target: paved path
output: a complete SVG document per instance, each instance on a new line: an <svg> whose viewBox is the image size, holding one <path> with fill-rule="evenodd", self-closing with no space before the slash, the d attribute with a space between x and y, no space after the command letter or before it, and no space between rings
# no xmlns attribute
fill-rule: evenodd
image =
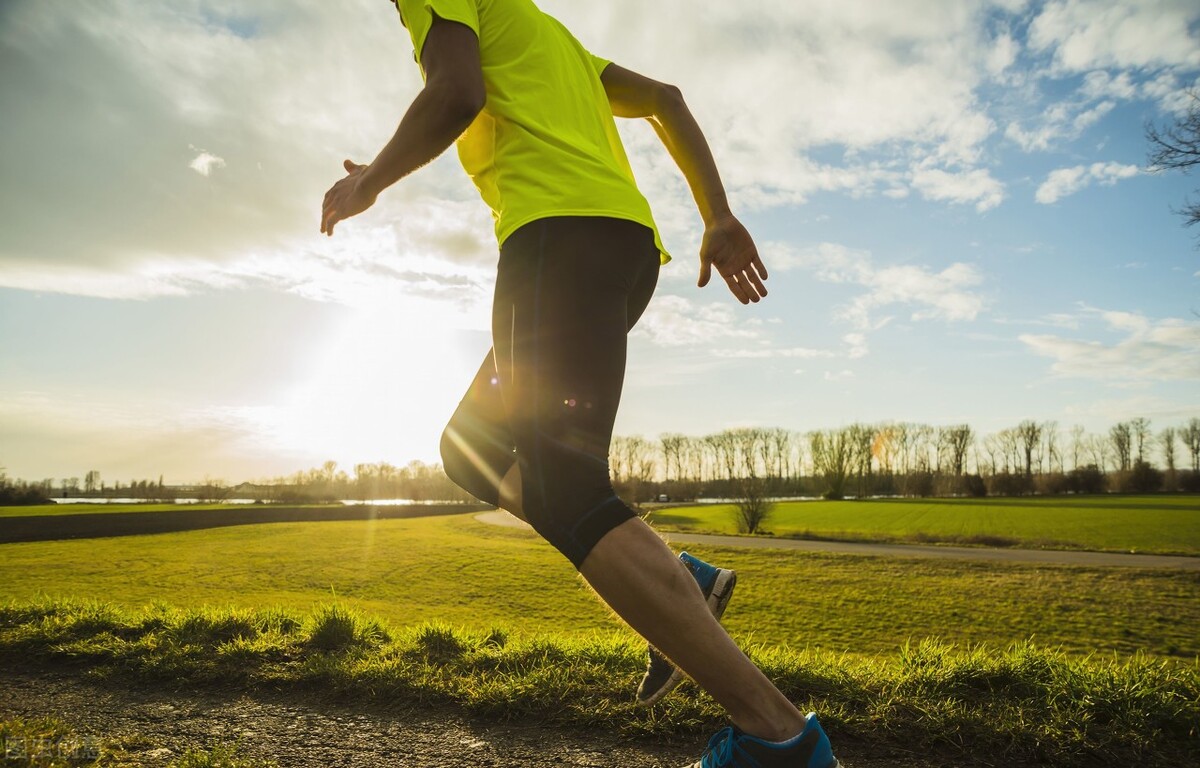
<svg viewBox="0 0 1200 768"><path fill-rule="evenodd" d="M1008 548L989 548L826 541L744 536L732 536L663 532L664 536L674 544L703 544L747 548L768 548L881 556L935 559L949 559L1110 567L1161 568L1194 571L1200 571L1200 557L1132 554L1061 550L1035 550ZM495 511L476 515L476 519L487 523L529 529L527 524L504 511Z"/></svg>

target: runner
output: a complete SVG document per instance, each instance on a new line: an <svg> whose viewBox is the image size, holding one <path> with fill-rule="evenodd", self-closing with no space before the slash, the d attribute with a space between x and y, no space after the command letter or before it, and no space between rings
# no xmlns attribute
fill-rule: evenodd
<svg viewBox="0 0 1200 768"><path fill-rule="evenodd" d="M728 712L733 725L713 736L696 768L827 768L838 765L815 715L804 716L737 647L714 616L726 602L733 574L687 557L682 560L612 491L607 456L624 376L628 332L646 308L667 256L647 202L638 190L615 125L614 116L648 119L689 183L704 223L698 286L705 287L714 267L738 301L747 304L764 298L767 273L747 230L731 212L710 148L678 90L592 55L561 24L527 0L398 0L400 16L410 35L425 82L389 143L368 166L345 160L346 175L329 190L323 202L321 232L332 236L336 223L369 209L382 190L434 159L455 142L460 160L493 213L500 252L492 316L493 346L445 431L441 446L447 474L471 494L520 516L572 562L601 598L654 648L711 694ZM653 657L638 698L655 699L670 681Z"/></svg>

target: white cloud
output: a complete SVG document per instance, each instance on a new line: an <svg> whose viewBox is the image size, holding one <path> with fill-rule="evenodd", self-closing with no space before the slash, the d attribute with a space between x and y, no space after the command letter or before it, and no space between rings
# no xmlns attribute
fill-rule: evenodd
<svg viewBox="0 0 1200 768"><path fill-rule="evenodd" d="M827 381L842 381L853 378L855 376L854 372L848 369L844 369L840 371L826 371L823 378Z"/></svg>
<svg viewBox="0 0 1200 768"><path fill-rule="evenodd" d="M1120 72L1115 75L1104 70L1089 71L1085 77L1081 92L1086 97L1096 100L1111 98L1126 100L1136 97L1138 89L1129 71Z"/></svg>
<svg viewBox="0 0 1200 768"><path fill-rule="evenodd" d="M1007 31L991 28L995 7L1012 3L905 0L890 3L764 0L707 7L702 14L682 0L647 3L620 2L593 4L547 0L541 6L577 32L585 46L617 62L679 85L706 131L734 201L741 206L797 205L821 190L854 195L899 194L912 165L928 161L949 169L977 164L983 145L996 128L977 89L986 81L989 64L1000 67L1015 45ZM632 160L657 211L676 196L688 205L686 189L660 181L662 165L633 147ZM817 162L809 153L822 146L848 149L841 163ZM644 148L654 158L662 154L651 137ZM661 29L673 30L669 44L661 37ZM632 13L640 20L634 29L627 24Z"/></svg>
<svg viewBox="0 0 1200 768"><path fill-rule="evenodd" d="M320 201L325 189L343 174L341 159L369 160L389 136L420 83L407 36L389 6L368 0L333 5L316 0L208 5L201 12L191 0L147 4L125 0L63 14L42 3L10 3L0 27L0 111L5 114L6 141L0 146L1 190L12 225L0 233L0 286L133 299L258 284L339 301L373 280L408 282L415 273L453 278L496 259L489 218L452 154L384 195L378 208L342 227L331 241L318 234ZM51 178L42 159L52 149L58 159ZM45 205L47 182L53 183L54 206Z"/></svg>
<svg viewBox="0 0 1200 768"><path fill-rule="evenodd" d="M1027 152L1049 150L1061 142L1077 139L1090 127L1096 124L1116 106L1115 102L1108 100L1092 104L1095 95L1084 86L1082 98L1065 101L1051 105L1044 113L1033 118L1036 127L1027 129L1017 122L1012 122L1006 127L1005 136Z"/></svg>
<svg viewBox="0 0 1200 768"><path fill-rule="evenodd" d="M778 348L767 347L761 348L716 349L712 351L714 356L725 358L746 359L794 358L804 359L827 358L836 356L833 351L801 347Z"/></svg>
<svg viewBox="0 0 1200 768"><path fill-rule="evenodd" d="M824 243L800 251L780 243L769 243L763 249L767 263L778 269L802 269L813 272L814 276L825 282L855 284L867 289L838 310L839 315L861 331L877 329L888 321L876 317L877 310L898 305L911 307L910 319L916 321L932 319L947 321L973 321L983 309L984 300L974 289L982 283L982 276L975 267L958 261L936 273L926 266L904 265L878 266L869 252L852 250L834 243ZM853 348L865 345L865 337L856 334L843 338Z"/></svg>
<svg viewBox="0 0 1200 768"><path fill-rule="evenodd" d="M748 340L758 340L758 333L743 319L738 317L733 308L725 303L700 304L684 297L673 295L658 295L652 301L632 332L632 336L645 338L660 346L677 347L696 345L708 345L718 341L733 339Z"/></svg>
<svg viewBox="0 0 1200 768"><path fill-rule="evenodd" d="M992 177L989 171L982 169L953 173L938 169L920 169L913 174L912 183L927 199L963 204L974 203L977 211L983 212L999 205L1004 198L1004 185Z"/></svg>
<svg viewBox="0 0 1200 768"><path fill-rule="evenodd" d="M1191 0L1059 0L1047 3L1029 27L1029 44L1036 51L1053 53L1056 64L1064 70L1078 72L1114 67L1129 68L1200 65L1200 42L1194 32L1196 20L1200 19L1200 6Z"/></svg>
<svg viewBox="0 0 1200 768"><path fill-rule="evenodd" d="M1051 369L1057 376L1100 380L1118 384L1161 381L1200 380L1200 322L1171 318L1155 320L1138 313L1098 310L1088 308L1079 315L1082 320L1102 321L1113 340L1078 339L1046 334L1023 334L1018 337L1033 353L1053 359Z"/></svg>
<svg viewBox="0 0 1200 768"><path fill-rule="evenodd" d="M858 359L866 356L869 351L866 336L861 333L851 333L843 336L842 339L849 347L847 357L851 359Z"/></svg>
<svg viewBox="0 0 1200 768"><path fill-rule="evenodd" d="M1119 181L1137 176L1140 171L1137 165L1127 165L1114 162L1094 163L1089 166L1082 165L1069 168L1058 169L1051 172L1035 193L1036 201L1043 204L1052 204L1083 189L1093 183L1109 186L1115 185Z"/></svg>
<svg viewBox="0 0 1200 768"><path fill-rule="evenodd" d="M375 1L267 0L252 5L172 0L156 3L116 0L62 14L46 3L11 3L0 31L0 110L6 115L6 140L0 147L4 192L12 225L0 233L0 286L49 286L96 295L154 295L241 284L263 265L293 258L301 275L339 259L316 235L320 197L339 174L342 157L366 161L381 147L420 84L406 35L387 4ZM709 137L735 205L746 208L799 204L818 192L901 199L915 191L930 200L990 210L1004 200L1005 186L983 163L996 128L991 87L1004 82L1026 55L1017 36L1026 4L1015 0L899 0L890 3L771 0L716 6L699 15L685 0L590 4L545 0L544 9L562 18L590 49L681 87ZM398 247L415 238L449 266L434 269L456 276L464 263L494 260L486 214L451 153L386 194L378 209L339 230L393 226ZM697 245L697 218L686 187L652 132L641 122L622 125L636 171L672 250L688 253ZM1021 128L1026 113L1004 116L1004 123L1022 146L1042 146L1093 123L1131 87L1123 72L1089 76L1089 96L1048 126ZM1102 10L1112 4L1053 3L1042 15L1038 51L1071 50L1076 31L1088 38L1105 25L1072 9ZM1186 23L1166 34L1163 58L1181 62L1177 42L1191 40ZM419 214L429 200L471 213L428 221ZM1179 2L1154 5L1174 21L1195 17ZM1119 24L1166 30L1140 10ZM42 159L52 151L60 158L54 179L46 181ZM52 183L56 206L44 206L36 185ZM279 285L298 291L285 272ZM664 44L660 29L674 31Z"/></svg>
<svg viewBox="0 0 1200 768"><path fill-rule="evenodd" d="M204 177L208 177L215 168L224 168L227 162L222 158L205 151L201 151L189 164L189 167Z"/></svg>
<svg viewBox="0 0 1200 768"><path fill-rule="evenodd" d="M1001 76L1004 72L1016 62L1020 49L1020 43L1016 41L1010 33L1006 31L997 37L987 55L986 62L986 68L989 74L994 78Z"/></svg>

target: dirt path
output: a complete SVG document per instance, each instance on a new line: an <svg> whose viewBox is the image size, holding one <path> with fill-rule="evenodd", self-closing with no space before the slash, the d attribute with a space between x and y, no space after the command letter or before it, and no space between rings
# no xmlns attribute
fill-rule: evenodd
<svg viewBox="0 0 1200 768"><path fill-rule="evenodd" d="M745 536L730 536L663 532L664 537L673 543L684 544L694 543L746 548L769 548L896 557L924 558L1111 567L1160 568L1200 571L1200 557L1092 552L1082 551L967 547L823 541ZM527 524L504 511L493 511L475 515L481 522L531 530Z"/></svg>
<svg viewBox="0 0 1200 768"><path fill-rule="evenodd" d="M264 692L205 692L123 687L85 678L76 670L16 668L0 664L0 719L55 715L71 726L76 737L104 745L106 752L125 755L116 765L146 768L164 768L191 747L207 749L241 740L237 756L265 765L272 760L281 768L457 768L678 768L697 760L704 737L658 740L624 738L612 731L554 728L533 722L510 724L473 720L453 711L390 709L372 704L334 705L305 701L295 694ZM910 753L866 748L843 741L836 747L845 768L941 768L962 763L914 759Z"/></svg>
<svg viewBox="0 0 1200 768"><path fill-rule="evenodd" d="M207 749L242 738L238 756L258 761L274 760L282 768L371 767L470 768L512 766L527 768L642 766L649 768L676 768L695 758L698 745L633 742L610 733L551 729L534 724L516 725L475 722L455 713L387 711L380 708L317 705L280 694L204 693L125 689L87 680L67 672L0 670L0 717L56 715L72 726L76 736L108 744L122 744L130 757L127 765L161 768L192 746Z"/></svg>

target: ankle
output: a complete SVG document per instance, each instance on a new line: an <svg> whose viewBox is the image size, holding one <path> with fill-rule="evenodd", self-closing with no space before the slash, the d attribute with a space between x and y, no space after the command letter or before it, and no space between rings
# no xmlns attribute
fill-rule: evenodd
<svg viewBox="0 0 1200 768"><path fill-rule="evenodd" d="M807 723L802 717L798 719L789 716L785 719L775 720L751 720L735 721L735 725L744 733L767 742L784 742L799 736L804 730Z"/></svg>

